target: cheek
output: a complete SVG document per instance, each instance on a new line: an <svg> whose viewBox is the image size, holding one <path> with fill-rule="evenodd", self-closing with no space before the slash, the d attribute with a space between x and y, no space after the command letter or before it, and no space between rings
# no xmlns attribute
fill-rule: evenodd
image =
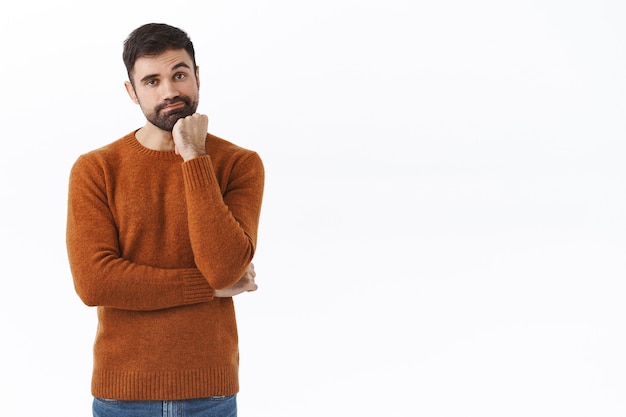
<svg viewBox="0 0 626 417"><path fill-rule="evenodd" d="M143 109L148 110L152 110L158 102L156 100L152 95L144 93L140 95L136 96L136 103L140 105Z"/></svg>

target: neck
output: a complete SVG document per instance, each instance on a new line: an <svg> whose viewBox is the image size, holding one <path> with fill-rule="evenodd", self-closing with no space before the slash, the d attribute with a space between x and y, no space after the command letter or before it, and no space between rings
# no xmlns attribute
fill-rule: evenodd
<svg viewBox="0 0 626 417"><path fill-rule="evenodd" d="M174 144L171 132L165 131L160 129L148 122L147 122L145 126L141 128L136 132L135 136L139 143L146 148L157 151L174 151Z"/></svg>

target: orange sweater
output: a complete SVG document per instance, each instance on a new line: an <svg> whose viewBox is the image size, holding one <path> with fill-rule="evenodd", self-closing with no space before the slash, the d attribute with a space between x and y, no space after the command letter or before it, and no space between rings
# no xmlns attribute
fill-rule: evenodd
<svg viewBox="0 0 626 417"><path fill-rule="evenodd" d="M213 298L213 290L230 286L239 280L254 256L264 183L263 163L257 154L212 135L207 135L207 155L185 162L176 153L149 150L138 143L133 132L112 143L80 156L72 167L69 184L67 231L68 257L76 291L85 304L98 307L98 327L95 341L92 392L93 396L125 400L171 400L235 394L239 390L238 375L239 356L236 321L232 298Z"/></svg>

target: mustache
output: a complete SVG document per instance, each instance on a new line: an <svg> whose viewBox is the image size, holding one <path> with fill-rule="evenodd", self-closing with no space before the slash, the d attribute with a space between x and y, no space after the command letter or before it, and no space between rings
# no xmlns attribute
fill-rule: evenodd
<svg viewBox="0 0 626 417"><path fill-rule="evenodd" d="M175 103L183 102L187 107L191 104L189 99L185 97L176 97L172 99L166 100L160 104L155 108L156 112L159 112L164 108Z"/></svg>

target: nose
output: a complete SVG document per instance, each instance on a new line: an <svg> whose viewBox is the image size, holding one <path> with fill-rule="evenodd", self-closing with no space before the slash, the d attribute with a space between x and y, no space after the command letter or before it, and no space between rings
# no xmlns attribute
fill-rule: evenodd
<svg viewBox="0 0 626 417"><path fill-rule="evenodd" d="M165 100L174 99L172 98L178 97L179 93L177 88L176 87L174 82L170 80L164 80L163 82L162 80L160 87L161 87L161 91L162 99Z"/></svg>

